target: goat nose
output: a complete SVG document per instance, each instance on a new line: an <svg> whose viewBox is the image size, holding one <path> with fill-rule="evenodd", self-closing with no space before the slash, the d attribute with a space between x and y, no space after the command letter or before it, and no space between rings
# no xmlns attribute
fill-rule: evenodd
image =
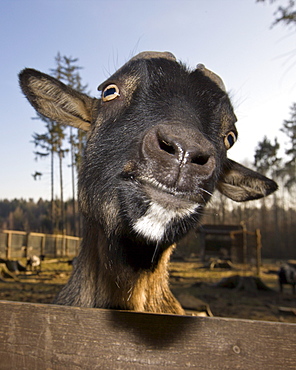
<svg viewBox="0 0 296 370"><path fill-rule="evenodd" d="M183 139L179 137L169 136L158 133L158 143L160 150L164 151L177 159L180 165L184 165L188 163L196 164L201 166L206 165L211 155L207 153L201 149L200 145L189 146L193 143L188 143Z"/></svg>
<svg viewBox="0 0 296 370"><path fill-rule="evenodd" d="M150 172L159 182L163 183L169 187L186 188L191 188L210 178L215 170L216 164L213 145L197 130L189 128L184 128L184 126L176 124L172 125L161 124L150 129L144 137L141 147L142 156Z"/></svg>

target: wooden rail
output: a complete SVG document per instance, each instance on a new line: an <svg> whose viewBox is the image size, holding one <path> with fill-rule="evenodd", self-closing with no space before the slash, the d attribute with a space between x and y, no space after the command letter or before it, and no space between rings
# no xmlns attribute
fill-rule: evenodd
<svg viewBox="0 0 296 370"><path fill-rule="evenodd" d="M92 309L0 301L0 370L23 369L69 369L73 370L90 369L141 369L145 368L158 369L163 367L169 369L182 369L193 367L200 369L241 369L246 370L263 369L296 369L296 324L278 323L220 318L204 318L185 316L136 313L123 311Z"/></svg>
<svg viewBox="0 0 296 370"><path fill-rule="evenodd" d="M31 244L36 243L36 239L38 242L38 246L33 254L45 255L49 253L46 250L46 243L48 239L54 240L54 247L50 253L50 257L72 257L77 255L81 239L82 238L67 235L59 234L45 234L41 233L29 232L10 230L4 230L0 233L7 235L5 245L5 250L0 251L0 257L3 258L10 259L22 257L27 257L31 252ZM13 244L13 236L15 235L23 236L23 242L16 247ZM74 247L70 253L69 249L69 242L75 243L75 249Z"/></svg>

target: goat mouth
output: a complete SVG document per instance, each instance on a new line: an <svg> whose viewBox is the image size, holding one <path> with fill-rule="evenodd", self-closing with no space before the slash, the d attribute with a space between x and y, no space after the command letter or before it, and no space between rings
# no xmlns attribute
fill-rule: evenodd
<svg viewBox="0 0 296 370"><path fill-rule="evenodd" d="M141 177L137 179L139 182L145 186L147 186L159 191L162 192L175 196L180 197L188 196L188 192L181 191L174 187L169 187L155 179L154 177Z"/></svg>
<svg viewBox="0 0 296 370"><path fill-rule="evenodd" d="M159 181L153 177L145 177L141 176L135 180L142 186L144 191L150 199L153 199L167 203L172 203L178 206L182 203L192 204L193 203L205 203L203 198L200 193L200 189L198 189L195 192L182 190L174 187L169 187Z"/></svg>
<svg viewBox="0 0 296 370"><path fill-rule="evenodd" d="M195 181L186 180L187 186L183 180L182 186L174 186L176 187L169 186L164 183L151 174L143 173L142 171L138 171L134 164L128 163L121 175L123 179L142 191L151 199L158 201L164 200L165 204L176 204L177 208L181 203L194 204L205 205L212 195L211 191L206 189L200 184Z"/></svg>

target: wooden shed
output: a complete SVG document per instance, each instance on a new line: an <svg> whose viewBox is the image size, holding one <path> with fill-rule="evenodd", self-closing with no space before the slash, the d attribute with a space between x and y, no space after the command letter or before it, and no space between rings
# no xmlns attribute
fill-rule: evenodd
<svg viewBox="0 0 296 370"><path fill-rule="evenodd" d="M206 224L201 226L197 231L200 239L200 256L203 261L208 258L215 258L228 259L235 263L250 263L258 259L258 252L260 252L261 246L261 241L260 230L258 229L254 232L249 232L243 224L237 225L214 225Z"/></svg>

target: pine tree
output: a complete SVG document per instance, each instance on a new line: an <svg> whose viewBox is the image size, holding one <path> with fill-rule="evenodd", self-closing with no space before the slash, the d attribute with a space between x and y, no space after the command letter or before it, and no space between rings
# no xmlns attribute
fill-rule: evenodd
<svg viewBox="0 0 296 370"><path fill-rule="evenodd" d="M288 156L288 160L286 161L285 166L281 173L286 175L288 179L285 184L285 185L290 191L296 183L296 103L293 104L290 110L290 120L284 120L282 129L280 130L287 135L290 140L289 145L285 152Z"/></svg>
<svg viewBox="0 0 296 370"><path fill-rule="evenodd" d="M42 151L34 151L36 157L42 158L51 155L51 206L52 224L54 230L54 225L64 231L66 225L65 214L63 179L63 161L65 154L70 150L64 147L64 142L67 137L70 145L72 176L72 188L73 218L76 219L75 182L75 170L79 170L80 163L82 154L86 139L86 134L71 127L69 133L65 126L58 124L39 114L35 117L45 122L46 132L42 134L33 133L33 141L35 147L39 147ZM55 58L56 68L50 70L52 75L69 86L81 92L86 92L87 85L82 85L79 70L83 68L76 65L78 59L70 57L62 56L59 52ZM54 158L57 153L59 161L60 195L60 221L58 222L54 215ZM42 176L42 172L37 171L33 174L34 180ZM76 225L73 232L76 236Z"/></svg>
<svg viewBox="0 0 296 370"><path fill-rule="evenodd" d="M54 204L54 155L57 153L61 153L67 150L61 149L61 143L64 138L64 133L61 129L60 125L53 121L39 114L35 118L42 120L45 124L46 132L42 134L34 133L32 136L35 147L39 147L42 151L35 151L36 159L39 157L42 158L46 157L50 155L51 163L51 214L52 232L58 225L57 219L55 215ZM41 172L36 171L33 176L35 180L43 175Z"/></svg>
<svg viewBox="0 0 296 370"><path fill-rule="evenodd" d="M254 160L254 164L257 170L262 174L267 176L276 177L280 167L281 160L278 156L278 152L280 148L280 146L276 138L274 140L274 144L265 136L261 142L259 142L257 147L255 151ZM279 236L279 214L278 199L276 191L273 195L273 224L272 228L274 231L274 237L270 238L270 234L268 224L268 211L266 205L266 199L262 197L261 204L261 222L264 226L266 230L263 230L263 234L265 238L269 243L269 247L275 249L279 246L281 242Z"/></svg>
<svg viewBox="0 0 296 370"><path fill-rule="evenodd" d="M273 26L282 23L289 26L292 25L292 26L296 26L296 1L294 0L286 0L286 4L284 5L279 5L277 9L274 14L275 14L275 19L273 23ZM269 0L270 3L277 3L277 1L275 0ZM266 2L266 0L257 0L257 2Z"/></svg>
<svg viewBox="0 0 296 370"><path fill-rule="evenodd" d="M67 85L76 90L80 92L86 92L87 85L82 85L81 77L79 72L82 68L76 64L79 58L74 58L65 56L61 56L59 52L55 59L57 66L56 68L51 70L53 76ZM86 139L86 135L83 131L70 127L69 130L69 138L71 158L72 188L72 199L73 217L75 221L77 212L76 207L76 203L75 174L75 170L79 172L82 154L85 145ZM74 233L76 236L76 224L74 220Z"/></svg>
<svg viewBox="0 0 296 370"><path fill-rule="evenodd" d="M280 160L277 155L280 146L276 138L274 140L274 144L272 144L270 140L265 136L261 142L259 142L257 147L255 150L254 160L254 164L259 173L266 175L269 173L274 176L274 171L275 167L279 164Z"/></svg>

